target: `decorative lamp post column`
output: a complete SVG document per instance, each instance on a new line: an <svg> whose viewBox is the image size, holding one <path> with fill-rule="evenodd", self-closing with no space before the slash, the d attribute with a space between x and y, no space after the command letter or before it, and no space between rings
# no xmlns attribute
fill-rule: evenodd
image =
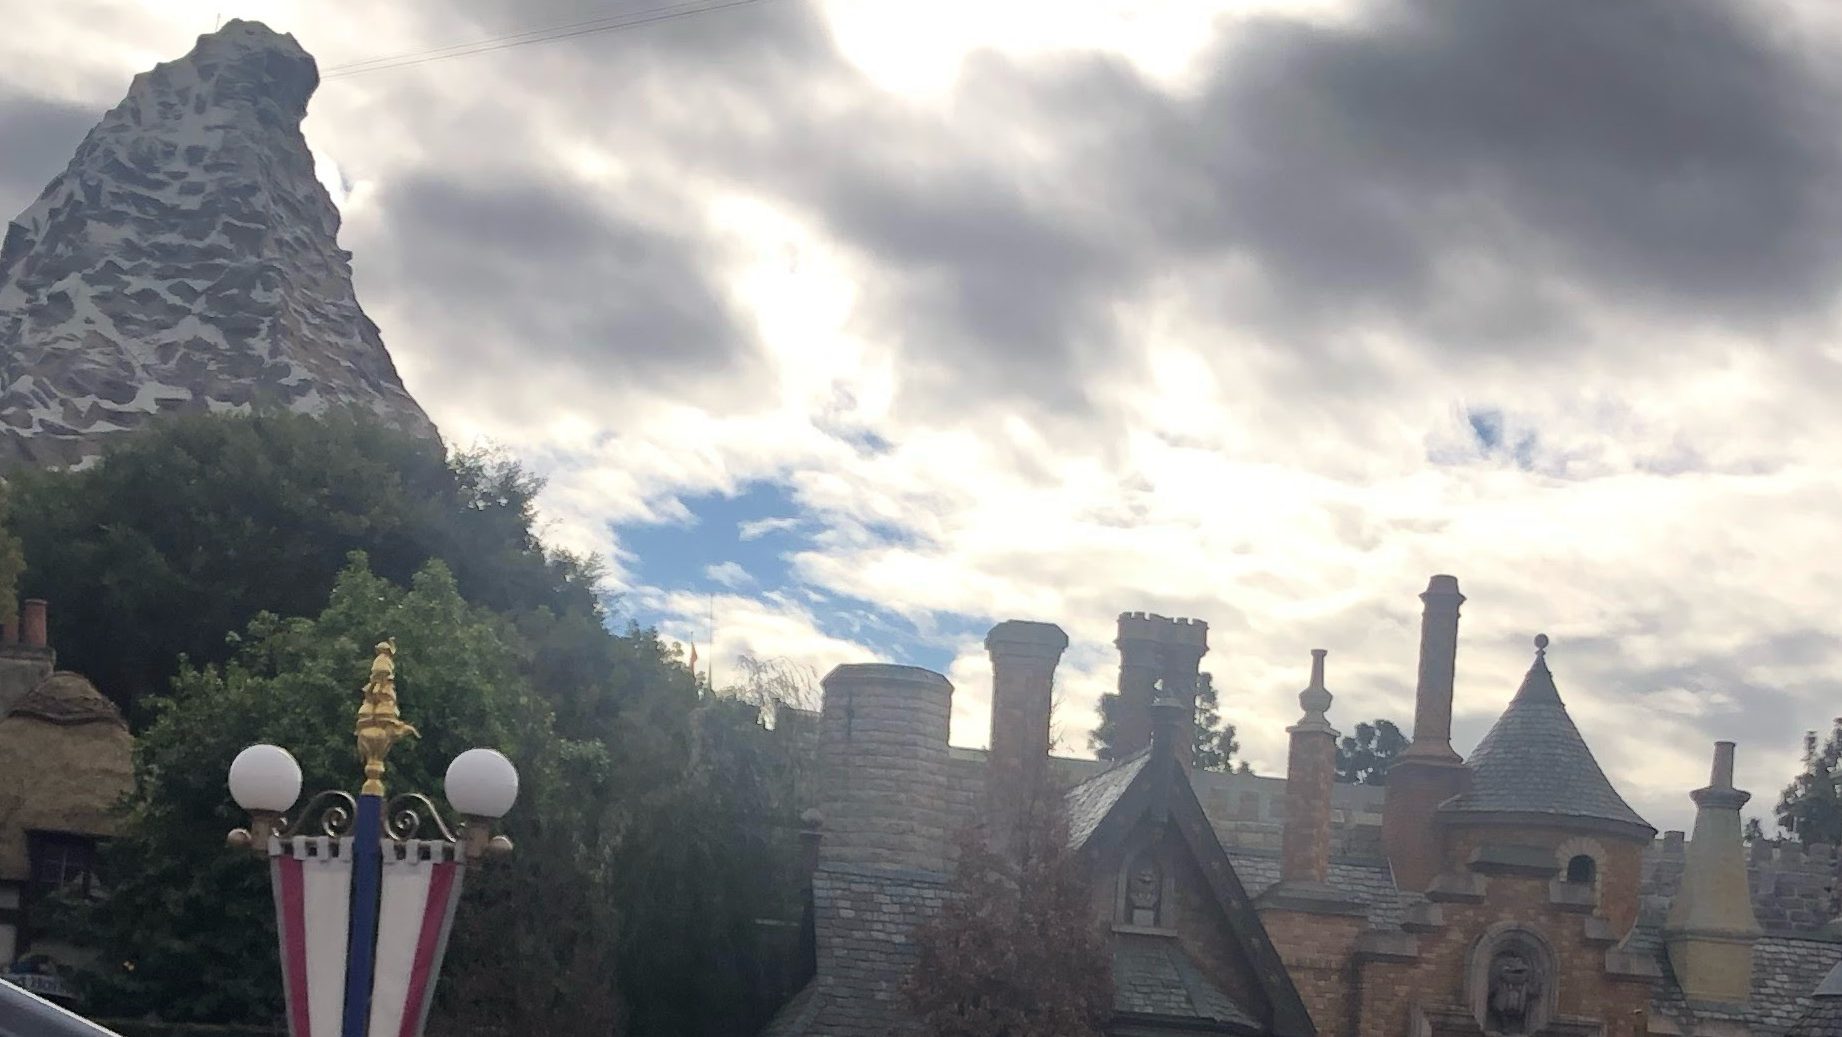
<svg viewBox="0 0 1842 1037"><path fill-rule="evenodd" d="M232 797L251 815L250 827L232 830L227 842L269 860L277 914L287 1018L291 1037L420 1037L431 1001L466 866L490 854L510 853L511 842L491 829L516 801L519 776L510 761L496 750L477 748L461 753L448 768L444 781L450 806L463 818L458 834L448 827L432 801L413 791L385 799L385 758L397 740L417 732L399 714L394 685L394 640L379 644L356 718L355 736L366 777L357 798L342 790L320 791L292 818L285 816L299 797L303 775L285 748L258 744L242 750L229 769ZM426 825L439 837L417 838Z"/></svg>

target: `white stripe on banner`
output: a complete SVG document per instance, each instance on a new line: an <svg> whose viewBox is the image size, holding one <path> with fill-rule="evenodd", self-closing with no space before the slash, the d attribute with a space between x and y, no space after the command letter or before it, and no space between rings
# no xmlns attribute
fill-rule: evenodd
<svg viewBox="0 0 1842 1037"><path fill-rule="evenodd" d="M307 981L309 1001L310 1034L305 1037L339 1037L344 1000L352 874L352 839L298 836L293 841L294 856L302 860Z"/></svg>
<svg viewBox="0 0 1842 1037"><path fill-rule="evenodd" d="M449 858L453 845L439 841L411 840L400 843L384 839L379 926L368 1033L374 1037L398 1037L405 1013L434 864Z"/></svg>

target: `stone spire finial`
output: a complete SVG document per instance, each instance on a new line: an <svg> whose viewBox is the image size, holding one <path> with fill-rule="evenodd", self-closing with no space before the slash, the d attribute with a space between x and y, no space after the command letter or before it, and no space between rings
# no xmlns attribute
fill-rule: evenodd
<svg viewBox="0 0 1842 1037"><path fill-rule="evenodd" d="M1750 793L1733 787L1734 743L1725 741L1715 744L1710 785L1690 793L1697 807L1695 826L1687 848L1681 887L1669 911L1664 932L1668 955L1683 990L1690 1000L1742 1004L1750 997L1754 943L1762 932L1752 906L1742 835L1741 809L1750 799Z"/></svg>
<svg viewBox="0 0 1842 1037"><path fill-rule="evenodd" d="M1326 715L1334 696L1324 687L1324 672L1327 649L1313 649L1310 684L1299 695L1299 701L1304 714L1293 730L1332 730Z"/></svg>

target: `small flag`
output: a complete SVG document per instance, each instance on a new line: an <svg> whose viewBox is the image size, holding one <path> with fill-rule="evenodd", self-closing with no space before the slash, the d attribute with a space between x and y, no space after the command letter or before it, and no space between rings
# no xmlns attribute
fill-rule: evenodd
<svg viewBox="0 0 1842 1037"><path fill-rule="evenodd" d="M694 641L690 646L689 661L689 668L695 676L698 663L698 656Z"/></svg>

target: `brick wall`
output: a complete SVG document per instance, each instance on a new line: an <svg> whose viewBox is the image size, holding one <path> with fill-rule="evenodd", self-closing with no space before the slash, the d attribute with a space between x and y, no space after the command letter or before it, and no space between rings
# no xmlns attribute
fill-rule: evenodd
<svg viewBox="0 0 1842 1037"><path fill-rule="evenodd" d="M1261 919L1304 1002L1320 1037L1353 1037L1355 1024L1351 1008L1351 985L1354 974L1352 956L1357 937L1367 926L1367 918L1316 914L1293 911L1263 911Z"/></svg>
<svg viewBox="0 0 1842 1037"><path fill-rule="evenodd" d="M1468 1009L1465 986L1472 950L1492 925L1513 924L1539 933L1555 953L1557 974L1554 980L1558 1015L1599 1020L1605 1027L1605 1037L1632 1037L1634 1011L1649 1007L1652 978L1615 974L1607 970L1607 951L1629 926L1616 920L1634 913L1641 846L1600 837L1607 856L1600 873L1607 884L1600 894L1600 919L1579 908L1555 902L1549 877L1509 874L1480 875L1483 900L1472 903L1440 896L1438 906L1441 923L1411 937L1418 954L1408 961L1375 960L1362 963L1359 979L1360 1037L1396 1037L1407 1032L1410 1005ZM1463 860L1479 842L1548 845L1552 850L1578 835L1560 831L1520 829L1475 829L1451 833L1452 860Z"/></svg>

